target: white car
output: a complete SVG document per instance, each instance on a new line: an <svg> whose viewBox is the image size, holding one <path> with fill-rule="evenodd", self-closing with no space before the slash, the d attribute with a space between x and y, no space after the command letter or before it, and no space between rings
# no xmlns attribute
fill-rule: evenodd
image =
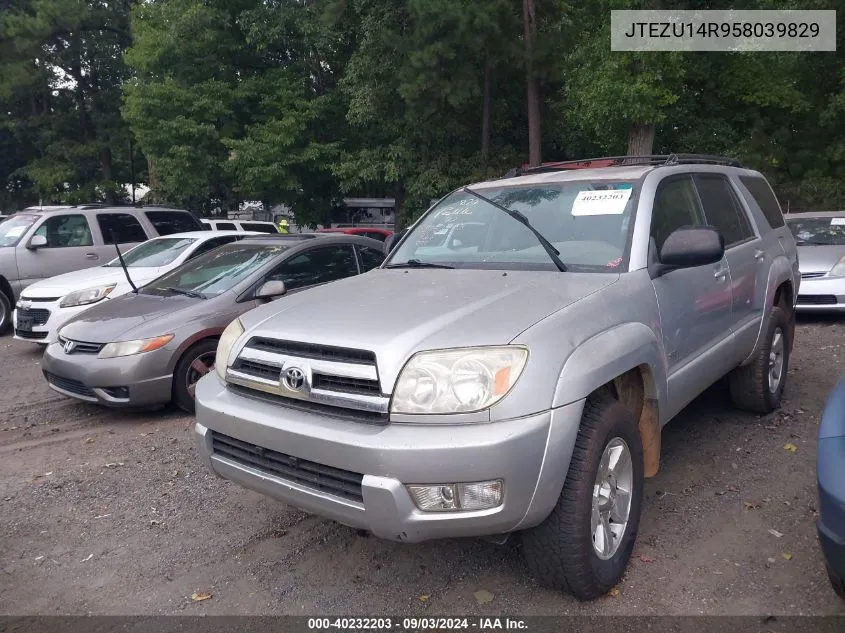
<svg viewBox="0 0 845 633"><path fill-rule="evenodd" d="M234 230L235 231L253 231L272 234L279 233L277 225L272 222L264 221L238 220L217 220L201 219L201 221L209 230L218 231Z"/></svg>
<svg viewBox="0 0 845 633"><path fill-rule="evenodd" d="M52 277L27 286L20 296L13 314L14 338L44 345L57 341L59 329L76 315L102 300L117 297L133 290L117 256L112 261L102 266L80 270ZM259 235L259 232L235 231L197 231L169 235L151 239L122 254L133 284L139 287L176 268L186 261L220 246L240 239L248 235Z"/></svg>

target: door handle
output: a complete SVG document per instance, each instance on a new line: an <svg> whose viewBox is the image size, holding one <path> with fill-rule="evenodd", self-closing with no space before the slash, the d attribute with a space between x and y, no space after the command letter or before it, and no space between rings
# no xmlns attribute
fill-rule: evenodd
<svg viewBox="0 0 845 633"><path fill-rule="evenodd" d="M725 268L719 268L721 269L717 269L714 273L714 278L718 280L722 280L726 278L729 271Z"/></svg>
<svg viewBox="0 0 845 633"><path fill-rule="evenodd" d="M86 253L84 258L91 260L98 260L99 256L95 253Z"/></svg>
<svg viewBox="0 0 845 633"><path fill-rule="evenodd" d="M765 251L761 250L756 250L754 253L754 258L759 261L763 261L765 257Z"/></svg>

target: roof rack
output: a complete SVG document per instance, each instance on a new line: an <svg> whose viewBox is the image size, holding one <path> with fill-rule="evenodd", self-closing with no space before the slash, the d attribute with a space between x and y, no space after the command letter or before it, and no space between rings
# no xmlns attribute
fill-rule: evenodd
<svg viewBox="0 0 845 633"><path fill-rule="evenodd" d="M705 164L744 167L737 159L723 156L700 154L667 154L665 155L641 155L601 157L582 160L573 160L543 163L535 168L525 165L511 169L505 174L505 178L529 174L580 169L599 168L619 166L653 166L657 167L687 164Z"/></svg>

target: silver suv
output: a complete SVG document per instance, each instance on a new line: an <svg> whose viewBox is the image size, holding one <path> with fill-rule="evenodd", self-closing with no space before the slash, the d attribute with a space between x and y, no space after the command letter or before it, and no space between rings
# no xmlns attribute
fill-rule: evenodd
<svg viewBox="0 0 845 633"><path fill-rule="evenodd" d="M115 248L110 233L115 232L118 243L124 250L153 237L204 229L199 220L188 211L163 207L110 207L99 204L90 205L29 207L0 222L0 333L6 330L11 321L12 310L23 289L32 283L64 273L100 265L114 258ZM38 314L45 322L48 315Z"/></svg>
<svg viewBox="0 0 845 633"><path fill-rule="evenodd" d="M662 426L725 374L735 404L763 414L780 406L793 339L795 299L800 281L795 244L771 188L761 174L719 156L671 155L554 164L456 190L426 212L392 250L384 265L366 274L323 286L248 312L225 329L217 349L216 370L200 380L196 393L197 431L205 464L220 476L298 507L388 539L411 542L446 537L487 536L497 540L519 531L529 569L544 585L566 589L583 601L601 596L620 580L635 544L643 501L643 480L659 471ZM455 242L438 238L452 226L473 226Z"/></svg>

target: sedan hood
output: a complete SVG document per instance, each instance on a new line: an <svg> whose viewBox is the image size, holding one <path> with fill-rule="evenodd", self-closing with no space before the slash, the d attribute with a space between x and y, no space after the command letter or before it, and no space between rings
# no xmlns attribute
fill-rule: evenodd
<svg viewBox="0 0 845 633"><path fill-rule="evenodd" d="M833 245L807 245L803 246L798 246L798 254L800 273L822 272L827 273L845 254L845 246Z"/></svg>
<svg viewBox="0 0 845 633"><path fill-rule="evenodd" d="M29 285L23 292L24 298L43 298L52 297L57 298L78 290L83 290L91 287L115 283L130 289L126 276L122 268L100 266L71 272L49 278ZM138 267L129 269L131 278L136 286L140 286L158 277L163 269L156 267Z"/></svg>
<svg viewBox="0 0 845 633"><path fill-rule="evenodd" d="M205 305L200 310L198 304L206 304L210 301L177 295L164 297L153 295L130 293L96 304L73 319L61 330L61 335L74 340L98 343L104 343L156 336L172 333L176 328L196 317L195 312L201 315L205 313ZM152 323L161 318L160 325Z"/></svg>
<svg viewBox="0 0 845 633"><path fill-rule="evenodd" d="M376 269L368 273L290 295L244 314L240 319L251 335L374 351L377 355L380 373L386 384L391 384L405 360L417 350L506 344L537 322L618 280L618 274L597 274L484 270Z"/></svg>

